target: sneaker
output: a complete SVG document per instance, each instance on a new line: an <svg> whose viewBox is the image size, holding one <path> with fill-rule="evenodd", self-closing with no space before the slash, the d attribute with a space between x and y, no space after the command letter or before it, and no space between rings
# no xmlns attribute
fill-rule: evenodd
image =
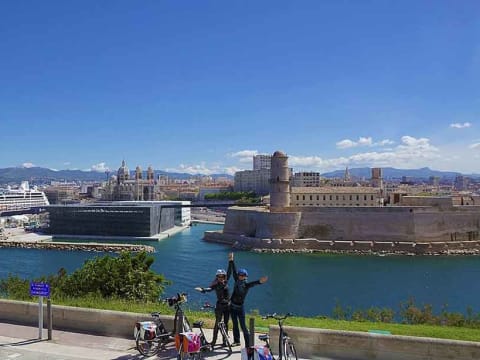
<svg viewBox="0 0 480 360"><path fill-rule="evenodd" d="M233 344L232 342L232 347L240 346L241 345L240 342L234 342Z"/></svg>

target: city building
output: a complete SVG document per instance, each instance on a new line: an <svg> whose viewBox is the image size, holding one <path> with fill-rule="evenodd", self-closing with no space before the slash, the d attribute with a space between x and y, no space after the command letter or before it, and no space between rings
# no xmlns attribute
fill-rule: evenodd
<svg viewBox="0 0 480 360"><path fill-rule="evenodd" d="M253 156L253 170L270 169L271 167L271 162L272 156L263 154L264 155L257 155Z"/></svg>
<svg viewBox="0 0 480 360"><path fill-rule="evenodd" d="M335 187L326 186L322 187L291 187L291 206L302 207L324 207L329 206L333 207L372 206L382 206L383 202L380 188L368 187Z"/></svg>
<svg viewBox="0 0 480 360"><path fill-rule="evenodd" d="M49 232L53 235L70 235L116 237L154 238L155 236L176 226L187 226L191 223L190 207L180 207L190 205L190 202L172 201L120 201L116 202L69 205L65 206L51 205L46 208L49 213Z"/></svg>
<svg viewBox="0 0 480 360"><path fill-rule="evenodd" d="M465 176L459 175L460 176L456 176L454 183L454 189L458 191L464 191L468 189L469 183L469 178Z"/></svg>
<svg viewBox="0 0 480 360"><path fill-rule="evenodd" d="M113 201L129 201L133 200L140 201L148 201L161 200L162 198L158 183L154 180L154 172L151 166L149 166L145 177L140 167L136 166L134 178L131 178L129 170L124 159L121 166L117 171L117 175L111 177L103 189L102 200Z"/></svg>
<svg viewBox="0 0 480 360"><path fill-rule="evenodd" d="M321 186L322 177L321 176L319 172L297 172L299 173L294 173L292 181L292 186L295 187L317 187Z"/></svg>
<svg viewBox="0 0 480 360"><path fill-rule="evenodd" d="M247 192L251 191L255 192L259 196L265 195L269 193L270 186L269 182L271 173L270 169L264 169L257 170L249 170L239 171L235 173L234 180L234 191L243 192Z"/></svg>

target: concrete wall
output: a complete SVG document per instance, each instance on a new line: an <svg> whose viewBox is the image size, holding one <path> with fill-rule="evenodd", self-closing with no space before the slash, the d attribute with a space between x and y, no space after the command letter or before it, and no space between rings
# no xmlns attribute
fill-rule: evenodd
<svg viewBox="0 0 480 360"><path fill-rule="evenodd" d="M290 327L286 326L285 329L295 344L299 357L313 359L320 357L326 357L347 360L445 360L467 360L480 359L480 343L474 342L392 335L386 335L362 332L339 331L307 328ZM278 326L271 326L269 333L271 339L278 339L279 330ZM273 340L274 354L279 346Z"/></svg>
<svg viewBox="0 0 480 360"><path fill-rule="evenodd" d="M52 305L53 319L53 329L62 330L100 335L109 335L133 339L133 328L136 321L150 320L150 314L142 314L105 310L92 309L72 307L57 305ZM33 326L38 326L38 303L7 300L2 299L0 302L0 321ZM173 316L165 315L161 317L167 329L173 329ZM47 311L46 300L44 300L44 327L47 328Z"/></svg>
<svg viewBox="0 0 480 360"><path fill-rule="evenodd" d="M480 343L437 339L375 334L359 332L336 331L319 329L291 327L284 327L295 344L299 357L311 359L322 356L352 360L421 360L471 360L480 359ZM53 328L57 329L94 334L131 338L133 343L133 326L136 321L149 319L149 314L140 314L103 310L88 309L53 305ZM38 326L38 303L25 302L6 300L0 300L0 321L34 326ZM275 353L277 350L276 340L279 332L278 326L271 326L269 332ZM161 316L168 330L173 328L173 316ZM46 305L44 311L45 316L44 323L46 327ZM258 339L254 339L256 343L261 343Z"/></svg>

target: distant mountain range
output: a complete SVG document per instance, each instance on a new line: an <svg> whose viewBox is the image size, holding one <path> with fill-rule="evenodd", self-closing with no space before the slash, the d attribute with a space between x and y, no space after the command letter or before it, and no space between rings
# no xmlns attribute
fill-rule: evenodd
<svg viewBox="0 0 480 360"><path fill-rule="evenodd" d="M105 181L107 178L107 173L102 172L75 170L61 170L57 171L46 168L36 167L13 167L0 169L0 184L19 183L26 180L32 183L44 183L52 181ZM155 177L162 175L166 175L171 178L180 179L188 179L195 176L187 173L172 173L158 170L154 170ZM233 178L232 176L224 174L213 174L212 177L217 178L222 177ZM116 172L111 172L109 176L116 174ZM134 177L134 171L131 171L131 176Z"/></svg>
<svg viewBox="0 0 480 360"><path fill-rule="evenodd" d="M382 168L383 179L387 180L402 179L403 176L413 179L421 179L426 180L433 176L439 177L441 179L446 179L453 180L456 176L463 175L475 178L479 178L480 174L473 174L467 175L456 172L443 171L431 170L430 168L426 167L418 169L398 169L390 167ZM365 167L363 168L354 168L348 170L352 178L360 178L371 179L371 168ZM345 170L337 170L335 171L322 174L322 176L329 178L343 178L345 174Z"/></svg>
<svg viewBox="0 0 480 360"><path fill-rule="evenodd" d="M45 168L37 167L13 167L0 169L0 184L17 183L27 180L33 183L46 183L52 181L103 181L107 179L107 174L102 172L75 170L63 170L57 171ZM453 180L456 176L463 175L458 172L440 171L432 170L427 167L419 169L399 169L388 167L382 169L384 180L391 180L400 179L404 176L411 179L421 179L426 180L431 176L437 176L441 179ZM362 179L371 179L371 168L365 167L363 168L355 168L349 169L349 173L353 178ZM177 179L188 179L195 176L187 173L172 173L159 170L154 170L155 176L164 175ZM332 172L324 173L321 175L328 178L343 178L346 170L337 170ZM213 178L225 177L233 179L232 176L224 174L212 174ZM474 178L480 178L480 174L475 174L465 175ZM131 177L135 173L131 170ZM109 176L115 174L115 172L111 172Z"/></svg>

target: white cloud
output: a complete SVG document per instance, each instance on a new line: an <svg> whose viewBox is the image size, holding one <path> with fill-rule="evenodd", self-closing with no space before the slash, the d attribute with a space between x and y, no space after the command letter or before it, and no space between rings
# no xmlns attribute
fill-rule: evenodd
<svg viewBox="0 0 480 360"><path fill-rule="evenodd" d="M381 146L391 145L395 144L395 142L391 140L387 139L383 139L385 140L382 140L376 143L376 145Z"/></svg>
<svg viewBox="0 0 480 360"><path fill-rule="evenodd" d="M22 164L22 167L25 168L29 168L36 167L36 165L30 162L26 162Z"/></svg>
<svg viewBox="0 0 480 360"><path fill-rule="evenodd" d="M337 148L342 149L350 148L353 147L358 146L356 145L358 144L353 141L348 139L344 139L336 143Z"/></svg>
<svg viewBox="0 0 480 360"><path fill-rule="evenodd" d="M99 172L103 172L110 171L109 167L108 166L107 167L105 162L100 162L100 163L92 165L90 170L92 171Z"/></svg>
<svg viewBox="0 0 480 360"><path fill-rule="evenodd" d="M358 145L361 146L372 146L372 138L370 137L360 137L358 141Z"/></svg>
<svg viewBox="0 0 480 360"><path fill-rule="evenodd" d="M229 156L233 158L238 158L238 161L242 163L251 163L253 162L252 157L253 159L253 156L257 155L260 153L256 150L243 150L233 153L232 152Z"/></svg>
<svg viewBox="0 0 480 360"><path fill-rule="evenodd" d="M231 157L252 157L259 154L257 150L243 150L241 151L240 151L230 154Z"/></svg>
<svg viewBox="0 0 480 360"><path fill-rule="evenodd" d="M206 166L208 165L203 162L199 164L190 164L192 165L181 164L175 168L168 168L164 170L171 172L187 173L192 175L199 174L207 175L218 174L226 174L233 175L237 171L242 170L234 166L226 167L222 167L219 165Z"/></svg>
<svg viewBox="0 0 480 360"><path fill-rule="evenodd" d="M454 123L450 124L450 127L453 128L461 129L463 128L467 128L471 127L472 124L469 122L464 122L463 124L459 123Z"/></svg>
<svg viewBox="0 0 480 360"><path fill-rule="evenodd" d="M219 172L219 173L223 173L234 176L233 175L238 171L240 171L243 170L239 168L234 166L230 166L232 167L225 167L223 170L223 172Z"/></svg>
<svg viewBox="0 0 480 360"><path fill-rule="evenodd" d="M388 139L384 139L374 143L372 137L359 137L358 141L354 141L349 139L345 139L340 141L336 143L337 148L340 149L344 149L356 147L367 146L365 147L380 146L390 145L394 144L394 142Z"/></svg>
<svg viewBox="0 0 480 360"><path fill-rule="evenodd" d="M380 151L362 152L347 157L343 157L327 159L316 156L289 156L289 165L298 168L293 171L308 170L323 172L343 168L347 166L352 167L376 167L374 166L382 167L389 166L401 168L411 168L429 166L432 162L441 158L439 149L431 144L429 139L425 138L417 138L407 135L402 137L400 145ZM369 138L360 138L361 142L365 144L371 143ZM383 140L383 144L393 144L394 142L390 140ZM480 142L477 147L480 149Z"/></svg>
<svg viewBox="0 0 480 360"><path fill-rule="evenodd" d="M475 143L473 144L472 144L468 147L471 149L480 150L480 143Z"/></svg>

